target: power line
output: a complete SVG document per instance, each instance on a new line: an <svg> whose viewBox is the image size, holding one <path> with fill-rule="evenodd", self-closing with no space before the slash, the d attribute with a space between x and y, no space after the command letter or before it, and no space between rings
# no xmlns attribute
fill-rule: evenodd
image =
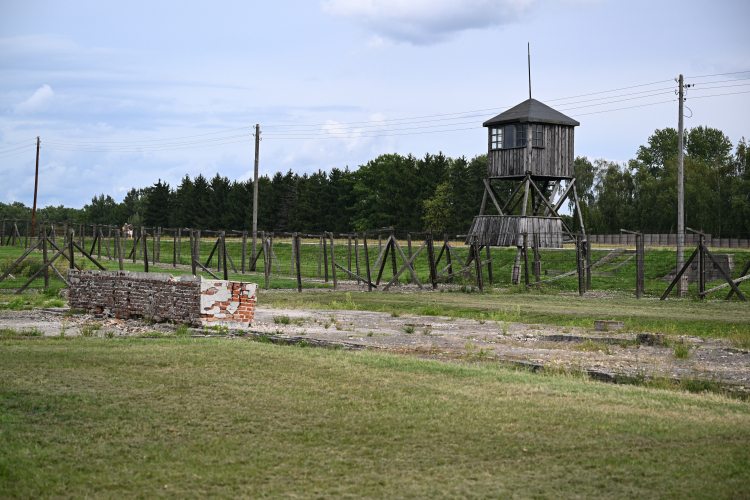
<svg viewBox="0 0 750 500"><path fill-rule="evenodd" d="M189 145L159 149L144 150L132 149L122 149L118 150L114 149L87 149L84 147L48 146L47 149L54 150L86 152L96 152L129 153L155 152L185 149L191 149L203 147L215 146L233 144L252 141L253 139L249 139L243 140L209 144L193 145Z"/></svg>
<svg viewBox="0 0 750 500"><path fill-rule="evenodd" d="M162 143L211 135L221 134L244 129L252 128L252 126L245 126L231 129L208 133L173 138L137 141L102 141L94 143L87 141L68 141L52 140L56 142L64 142L68 144L72 144L77 143L86 145L93 144L114 144L131 145L151 143ZM509 106L502 106L475 110L413 117L379 120L337 123L336 126L376 123L402 122L410 120L417 120L425 118L431 118L462 115L507 109ZM565 100L592 95L614 92L634 88L647 86L672 81L670 80L655 82L581 95L549 100L554 101ZM267 125L266 128L308 127L306 128L332 125L329 123L319 123L321 124L301 125ZM267 133L272 133L276 131L267 131ZM224 140L224 138L219 138L216 140Z"/></svg>
<svg viewBox="0 0 750 500"><path fill-rule="evenodd" d="M47 141L62 142L67 142L85 144L135 144L155 142L161 142L175 140L179 140L210 135L214 135L224 133L251 128L255 126L245 126L221 131L195 135L164 139L160 139L139 141L101 141L97 142L85 141L67 141L63 140L47 139ZM243 134L246 135L253 135L252 134Z"/></svg>
<svg viewBox="0 0 750 500"><path fill-rule="evenodd" d="M0 146L0 149L4 149L7 148L21 144L26 143L33 141L35 142L36 141L35 137L34 139L30 139L16 143L7 145L5 146Z"/></svg>
<svg viewBox="0 0 750 500"><path fill-rule="evenodd" d="M728 85L719 86L707 87L699 87L693 88L691 87L692 90L705 90L722 88L741 87L750 85L750 83L744 83L746 84Z"/></svg>
<svg viewBox="0 0 750 500"><path fill-rule="evenodd" d="M719 94L704 96L697 96L689 98L690 99L695 99L713 97L742 94L750 93L750 91L743 91L741 92L735 92L731 93Z"/></svg>
<svg viewBox="0 0 750 500"><path fill-rule="evenodd" d="M27 153L28 152L33 151L32 149L29 149L15 153L3 156L0 156L0 159L14 156L21 154Z"/></svg>
<svg viewBox="0 0 750 500"><path fill-rule="evenodd" d="M224 141L237 138L250 136L253 134L241 134L237 135L211 139L207 139L196 141L191 141L175 143L166 143L157 145L139 146L138 145L126 146L128 145L107 147L108 146L97 146L98 143L88 143L52 140L47 140L46 143L52 146L69 147L87 147L90 149L98 149L103 151L129 149L134 149L146 151L159 150L159 148L186 145L206 144L208 143ZM94 144L89 147L88 144Z"/></svg>
<svg viewBox="0 0 750 500"><path fill-rule="evenodd" d="M0 152L0 154L10 153L10 152L22 149L25 149L35 145L35 143L31 144L29 144L4 151Z"/></svg>
<svg viewBox="0 0 750 500"><path fill-rule="evenodd" d="M684 78L703 78L717 76L721 76L737 74L750 73L750 70L746 70L748 71L743 71L727 73L717 74L707 75L691 76L687 76Z"/></svg>
<svg viewBox="0 0 750 500"><path fill-rule="evenodd" d="M419 127L402 129L377 131L370 131L370 133L361 133L353 135L340 135L331 134L319 136L300 135L294 136L281 136L267 137L267 139L274 140L307 140L330 139L352 139L386 137L390 137L412 135L420 135L436 133L470 130L477 130L476 126L469 127L437 130L413 132L400 132L403 130L420 130L427 127ZM594 111L580 114L579 116L583 116L646 107L674 102L674 98L669 100L599 111ZM58 149L71 151L94 152L106 152L102 150L90 150L79 148L70 148L52 147L51 149ZM728 93L694 97L693 99L708 97L715 97L739 94L750 93L750 91L744 92ZM182 149L191 149L199 147L204 147L204 145L197 146L186 146L162 149L164 151ZM244 141L234 141L217 144L208 144L211 145L221 145L234 144L244 142L249 142L249 139ZM124 150L122 151L111 151L114 152L140 152ZM457 124L448 124L448 126Z"/></svg>
<svg viewBox="0 0 750 500"><path fill-rule="evenodd" d="M694 83L691 85L704 85L717 83L734 82L748 80L750 80L750 77L746 78L727 79L709 82L704 82Z"/></svg>
<svg viewBox="0 0 750 500"><path fill-rule="evenodd" d="M610 99L618 97L648 93L649 95L642 96L642 98L650 97L654 95L658 95L658 91L667 90L672 90L672 87L668 87L649 91L630 93L584 101L575 102L563 104L565 106L579 103ZM450 121L463 118L487 116L483 114L467 114L463 116L452 118L441 118L429 120L421 120L410 122L406 122L392 125L401 125L421 123L428 123L440 121ZM266 131L266 134L271 135L287 134L301 132L311 132L318 129L304 129L297 129L278 131ZM339 129L351 129L354 127L349 127L343 124L326 124L326 130ZM379 127L385 127L391 125L364 125L360 127L356 127L356 129Z"/></svg>
<svg viewBox="0 0 750 500"><path fill-rule="evenodd" d="M663 83L671 82L673 80L664 80L662 81L654 82L646 84L637 85L633 86L616 89L605 91L597 92L564 98L552 99L547 100L546 102L552 102L561 100L565 100L575 98L612 92L647 86Z"/></svg>
<svg viewBox="0 0 750 500"><path fill-rule="evenodd" d="M460 128L401 133L406 130L416 130L433 129L473 123L468 121L456 122L456 120L484 116L478 113L506 108L487 108L478 110L420 116L416 117L337 123L326 123L307 125L295 125L300 128L283 130L294 125L271 125L267 127L283 129L266 131L268 139L289 139L383 137L401 135L411 135L463 130L468 128ZM45 141L46 148L56 150L90 152L153 152L195 148L207 146L237 144L248 140L233 141L253 134L242 134L188 141L183 140L226 133L253 127L247 126L221 131L174 138L137 141L110 141L88 142L51 139ZM666 93L672 87L667 87L560 104L564 110L581 109L652 97ZM672 81L665 80L656 82L550 100L547 102L567 100L649 86ZM672 100L580 114L582 116L654 105L670 102ZM745 86L750 84L740 84L711 87L698 87L693 90L704 90ZM398 126L437 122L450 122L437 125L425 125L416 127L388 128ZM750 78L743 78L700 83L701 85L746 80ZM738 92L733 94L718 94L710 96L697 96L693 98L741 94L747 92ZM747 71L704 76L702 77L747 73ZM0 150L9 148L28 141L21 142L0 147ZM29 146L12 149L0 153L8 153ZM611 100L620 97L628 97L624 99ZM364 128L380 130L369 130L362 132ZM327 127L322 130L312 127ZM355 128L350 125L362 124ZM14 154L1 157L16 156ZM584 105L570 107L576 104ZM606 101L597 103L592 101Z"/></svg>

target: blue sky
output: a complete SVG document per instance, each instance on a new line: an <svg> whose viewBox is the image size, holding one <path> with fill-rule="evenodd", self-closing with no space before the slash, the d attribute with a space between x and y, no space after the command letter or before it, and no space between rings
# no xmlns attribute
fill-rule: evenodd
<svg viewBox="0 0 750 500"><path fill-rule="evenodd" d="M34 138L41 136L39 204L81 207L101 192L120 201L129 187L145 187L163 178L174 187L185 174L221 175L243 180L252 177L254 147L251 126L261 124L260 170L266 174L290 170L300 173L358 166L383 153L438 153L471 157L486 151L486 133L482 121L528 98L526 43L531 42L533 96L577 119L576 154L627 161L655 129L678 124L674 78L681 73L698 86L689 91L686 126L708 125L723 130L734 143L750 133L750 73L707 77L702 76L750 71L750 1L473 0L347 0L251 2L72 2L3 2L0 6L0 202L33 200ZM663 102L625 110L614 109Z"/></svg>

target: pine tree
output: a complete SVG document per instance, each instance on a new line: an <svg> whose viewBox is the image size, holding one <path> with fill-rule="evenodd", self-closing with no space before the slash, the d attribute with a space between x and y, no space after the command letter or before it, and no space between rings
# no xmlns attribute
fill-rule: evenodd
<svg viewBox="0 0 750 500"><path fill-rule="evenodd" d="M188 228L194 226L194 184L187 173L173 194L173 200L170 225L174 227Z"/></svg>
<svg viewBox="0 0 750 500"><path fill-rule="evenodd" d="M147 201L144 217L144 225L152 227L168 227L170 218L170 198L171 194L169 185L166 183L162 183L160 179L157 183L153 185Z"/></svg>

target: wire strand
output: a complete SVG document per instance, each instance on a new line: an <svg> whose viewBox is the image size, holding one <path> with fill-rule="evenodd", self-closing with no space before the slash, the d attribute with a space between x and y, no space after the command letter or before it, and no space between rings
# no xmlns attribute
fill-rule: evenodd
<svg viewBox="0 0 750 500"><path fill-rule="evenodd" d="M683 78L703 78L717 76L721 76L737 74L750 73L750 69L745 71L734 72L728 73L716 74L708 75L690 76L686 76Z"/></svg>
<svg viewBox="0 0 750 500"><path fill-rule="evenodd" d="M4 149L7 148L21 144L28 142L32 140L36 143L36 138L32 139L31 139L23 141L17 143L11 144L4 146L0 146L0 149Z"/></svg>
<svg viewBox="0 0 750 500"><path fill-rule="evenodd" d="M29 152L33 152L33 149L28 149L30 150L22 151L4 156L0 156L0 159L15 156L21 154L27 153Z"/></svg>

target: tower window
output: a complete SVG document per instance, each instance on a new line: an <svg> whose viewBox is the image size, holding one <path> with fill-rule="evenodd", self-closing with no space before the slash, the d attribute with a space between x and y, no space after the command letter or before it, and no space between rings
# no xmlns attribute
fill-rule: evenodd
<svg viewBox="0 0 750 500"><path fill-rule="evenodd" d="M503 128L491 128L491 149L501 149L503 146Z"/></svg>
<svg viewBox="0 0 750 500"><path fill-rule="evenodd" d="M515 130L516 133L515 138L515 147L522 147L526 146L527 136L527 125L523 124L524 125L516 125Z"/></svg>
<svg viewBox="0 0 750 500"><path fill-rule="evenodd" d="M513 148L515 143L515 125L508 125L504 127L504 137L503 148Z"/></svg>
<svg viewBox="0 0 750 500"><path fill-rule="evenodd" d="M532 147L544 147L544 129L542 124L519 124L517 125L507 125L502 127L490 128L490 146L492 150L501 149L521 148L527 146L527 140L532 140Z"/></svg>
<svg viewBox="0 0 750 500"><path fill-rule="evenodd" d="M532 143L532 147L544 147L544 133L542 125L531 125Z"/></svg>

